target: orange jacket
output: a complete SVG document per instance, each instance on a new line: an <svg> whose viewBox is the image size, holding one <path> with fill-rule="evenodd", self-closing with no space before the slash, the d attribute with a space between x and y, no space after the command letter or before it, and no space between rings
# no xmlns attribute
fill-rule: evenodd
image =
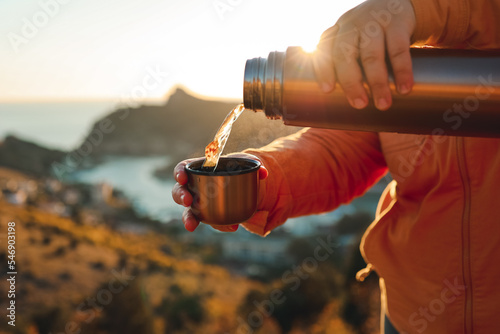
<svg viewBox="0 0 500 334"><path fill-rule="evenodd" d="M361 246L363 257L379 275L382 293L382 307L398 330L403 333L500 333L500 320L496 318L500 305L500 268L495 262L500 259L500 139L493 139L354 132L307 128L260 149L246 151L258 156L270 171L268 179L263 181L258 212L245 224L246 228L258 234L265 235L291 217L330 211L362 194L389 170L394 180L385 191L380 201L376 219L365 233ZM500 22L495 19L500 13L500 0L413 0L418 27L413 37L415 43L454 47L483 48L500 48Z"/></svg>

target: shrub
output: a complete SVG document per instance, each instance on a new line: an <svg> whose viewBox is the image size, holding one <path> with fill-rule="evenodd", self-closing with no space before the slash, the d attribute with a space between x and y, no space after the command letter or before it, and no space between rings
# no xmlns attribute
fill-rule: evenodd
<svg viewBox="0 0 500 334"><path fill-rule="evenodd" d="M202 297L198 295L185 295L177 284L175 284L170 287L170 295L164 299L160 307L159 311L164 317L166 321L166 333L171 333L175 331L181 330L187 327L197 326L204 320L204 310L202 302Z"/></svg>
<svg viewBox="0 0 500 334"><path fill-rule="evenodd" d="M147 302L143 297L139 280L135 279L120 292L113 294L113 298L108 305L102 305L102 315L97 321L82 329L82 333L96 333L103 332L109 334L153 334L153 317L149 306ZM96 295L102 289L108 289L107 283L98 288Z"/></svg>

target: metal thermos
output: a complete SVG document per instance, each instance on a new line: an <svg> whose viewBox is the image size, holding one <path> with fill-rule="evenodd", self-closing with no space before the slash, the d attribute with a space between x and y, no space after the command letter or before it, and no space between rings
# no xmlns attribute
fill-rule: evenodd
<svg viewBox="0 0 500 334"><path fill-rule="evenodd" d="M298 47L290 47L284 52L271 52L267 58L255 58L247 60L244 78L244 107L256 111L264 111L269 119L281 119L288 125L362 131L444 135L490 137L500 137L500 50L490 51L439 49L427 48L411 49L414 80L415 84L410 94L404 95L397 94L389 62L388 64L390 85L393 98L392 106L388 110L382 111L376 109L372 101L366 108L359 110L351 108L339 84L332 93L323 93L316 80L312 63L312 56Z"/></svg>

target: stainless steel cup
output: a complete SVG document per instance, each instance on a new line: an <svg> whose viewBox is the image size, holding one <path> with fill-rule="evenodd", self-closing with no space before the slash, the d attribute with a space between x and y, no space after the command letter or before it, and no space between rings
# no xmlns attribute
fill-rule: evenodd
<svg viewBox="0 0 500 334"><path fill-rule="evenodd" d="M193 197L192 211L199 220L210 225L229 225L241 223L249 219L256 212L259 187L259 177L258 173L260 165L258 161L245 158L224 157L219 159L219 163L215 171L205 170L201 167L205 158L198 159L186 165L185 169L188 175L188 181L187 186Z"/></svg>

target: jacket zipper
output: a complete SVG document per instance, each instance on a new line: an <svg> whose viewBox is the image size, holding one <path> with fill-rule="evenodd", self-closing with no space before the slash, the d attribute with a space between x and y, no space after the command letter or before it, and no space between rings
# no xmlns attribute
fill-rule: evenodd
<svg viewBox="0 0 500 334"><path fill-rule="evenodd" d="M463 187L464 201L464 205L462 219L462 264L464 285L466 286L464 311L465 315L464 324L464 333L471 334L473 333L472 318L473 313L472 304L472 285L470 261L470 222L471 190L470 181L465 158L465 146L463 137L457 137L457 155L460 174Z"/></svg>

